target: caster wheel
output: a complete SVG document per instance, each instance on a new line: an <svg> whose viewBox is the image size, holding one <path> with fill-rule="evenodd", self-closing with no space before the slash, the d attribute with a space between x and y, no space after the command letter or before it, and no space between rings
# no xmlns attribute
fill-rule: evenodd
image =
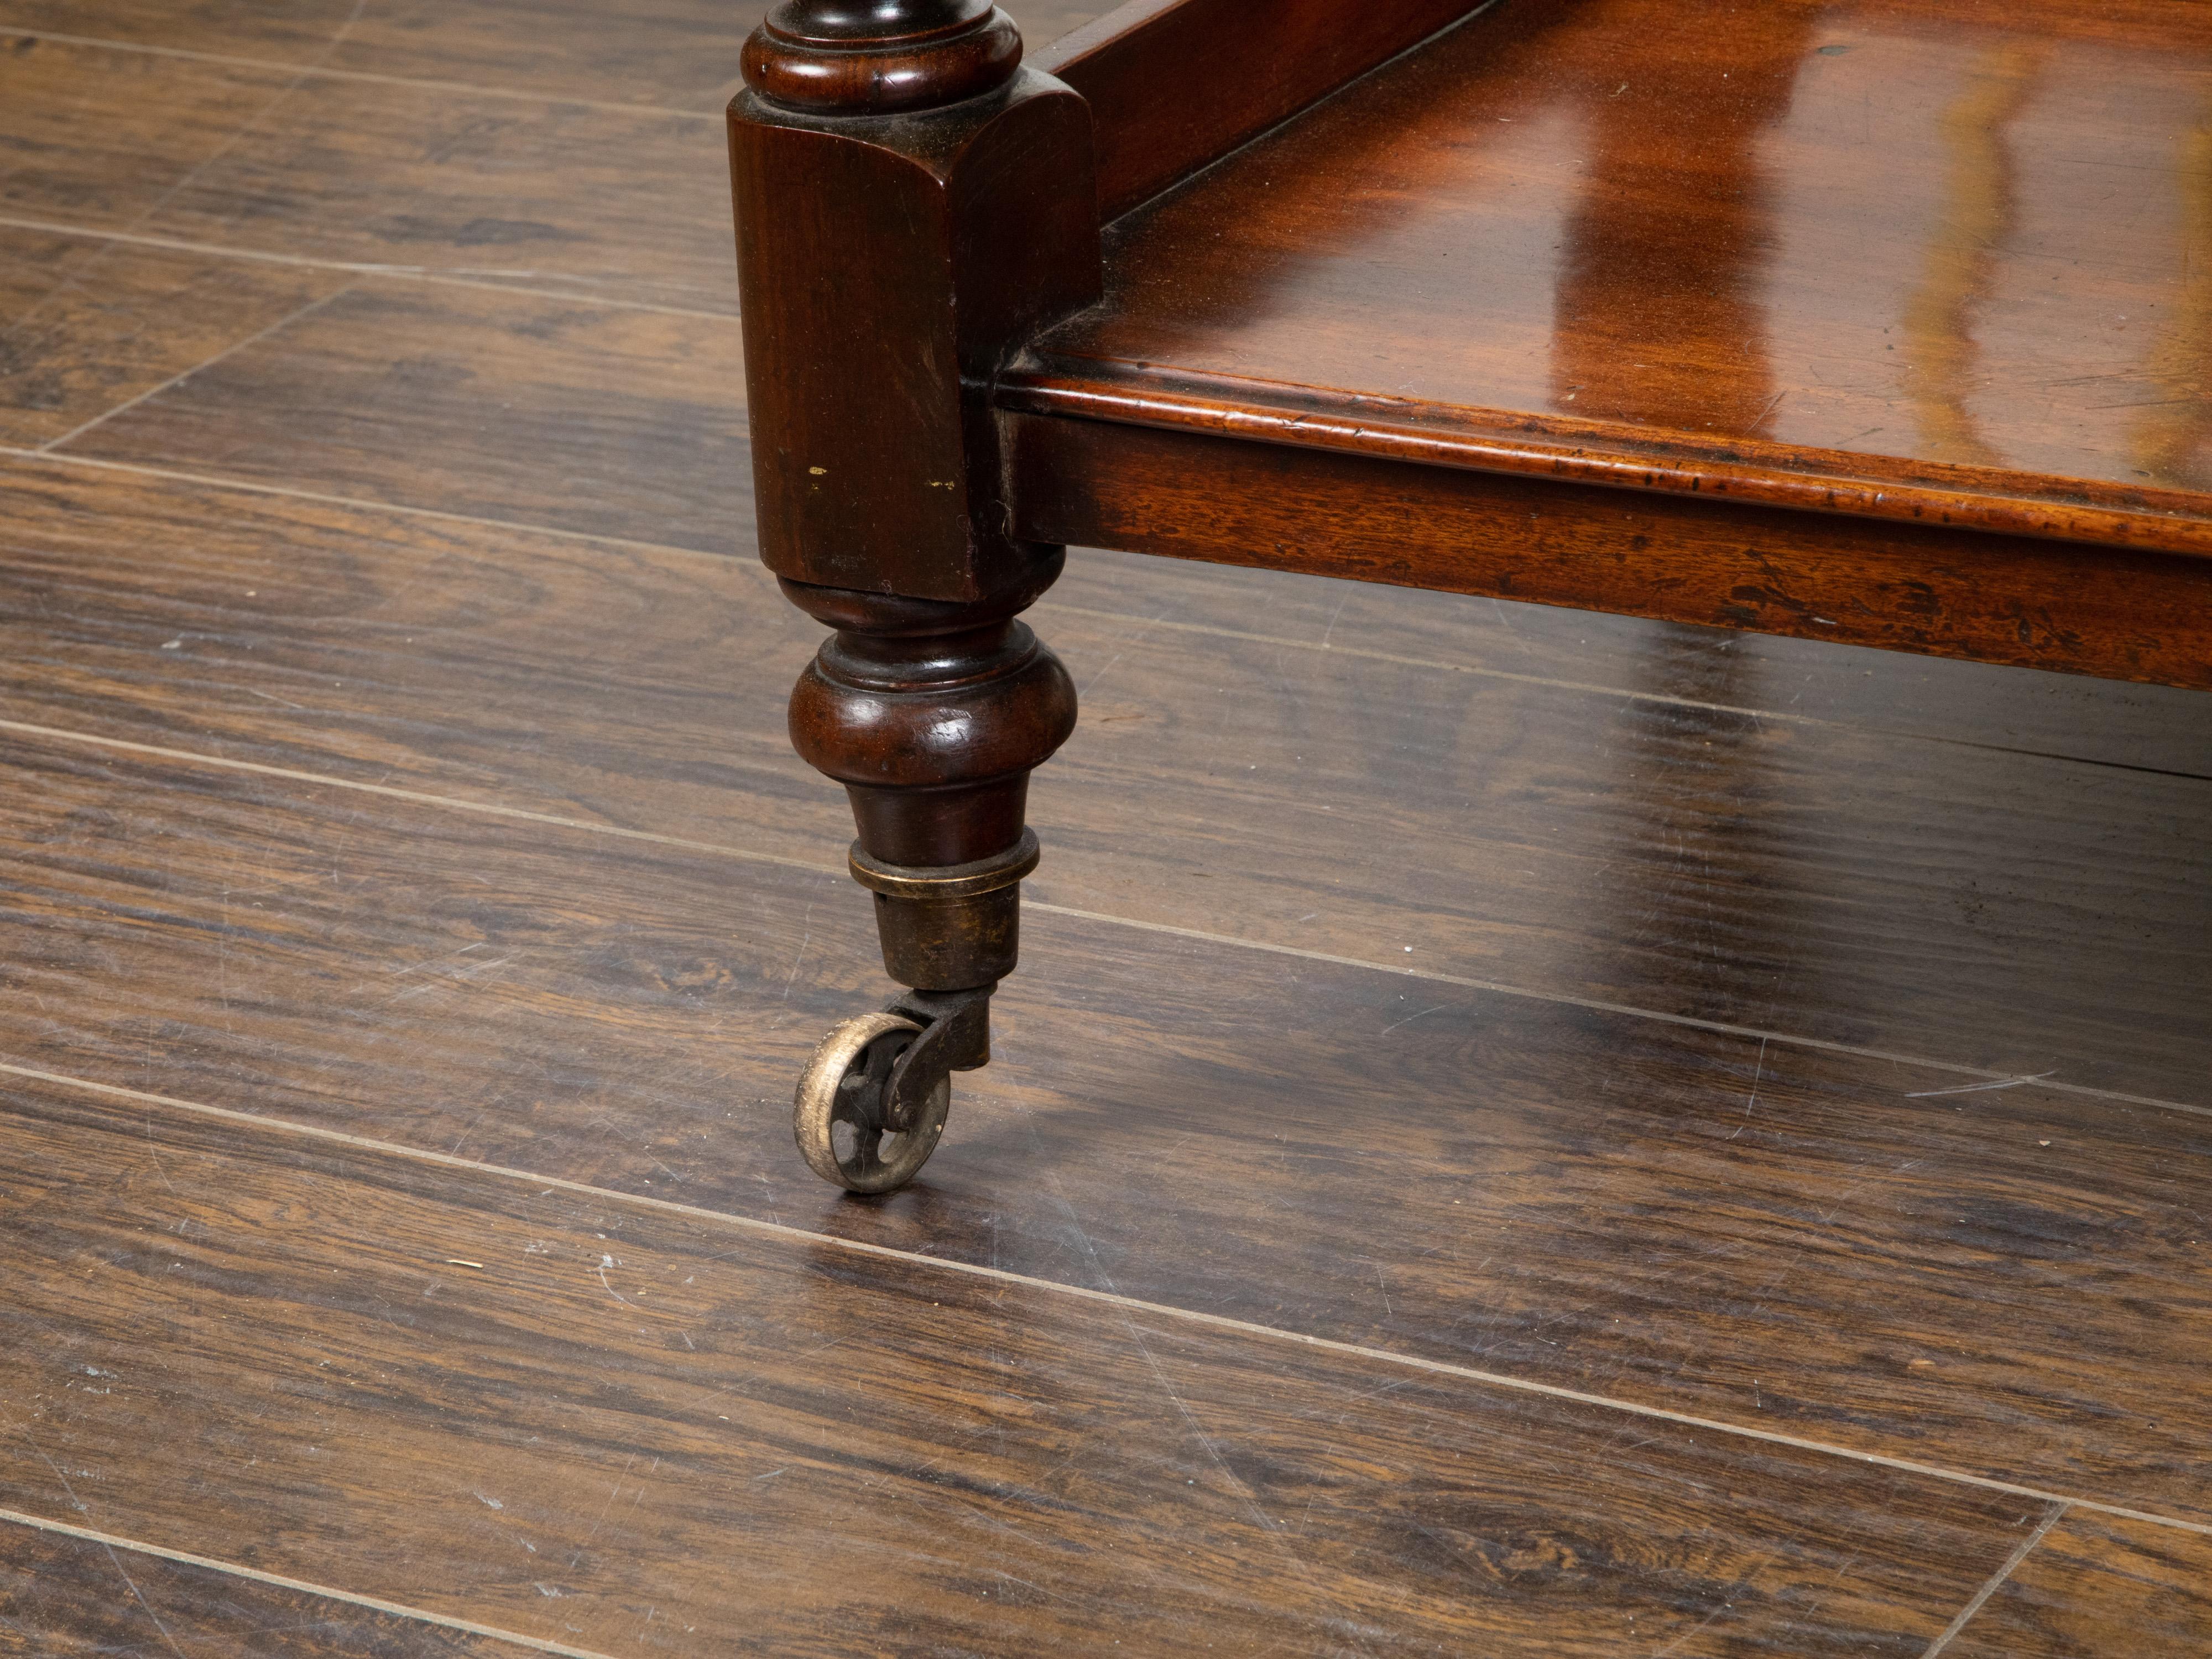
<svg viewBox="0 0 2212 1659"><path fill-rule="evenodd" d="M824 1037L808 1062L797 1087L793 1117L794 1138L808 1164L827 1181L856 1193L879 1194L907 1183L930 1158L943 1133L950 1104L951 1079L941 1075L927 1094L913 1125L899 1130L887 1127L890 1077L899 1058L921 1034L921 1025L896 1014L878 1012L842 1022Z"/></svg>

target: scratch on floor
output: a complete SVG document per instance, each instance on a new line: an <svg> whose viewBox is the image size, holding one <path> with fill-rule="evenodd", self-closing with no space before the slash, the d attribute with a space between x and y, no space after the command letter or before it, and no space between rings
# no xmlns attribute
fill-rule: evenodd
<svg viewBox="0 0 2212 1659"><path fill-rule="evenodd" d="M611 1488L609 1499L588 1533L583 1547L580 1547L568 1563L569 1570L573 1571L605 1521L619 1495L622 1479L625 1479L638 1454L633 1452L626 1462L621 1475Z"/></svg>
<svg viewBox="0 0 2212 1659"><path fill-rule="evenodd" d="M172 1652L180 1659L186 1657L121 1563L112 1545L101 1538L100 1542L112 1565ZM89 1507L77 1496L65 1473L46 1452L27 1425L18 1423L12 1425L58 1480L73 1508L80 1513L89 1515Z"/></svg>
<svg viewBox="0 0 2212 1659"><path fill-rule="evenodd" d="M1321 641L1321 648L1329 649L1334 629L1348 602L1352 589L1347 583L1346 588L1332 613Z"/></svg>
<svg viewBox="0 0 2212 1659"><path fill-rule="evenodd" d="M1283 1528L1267 1515L1249 1486L1237 1474L1176 1389L1138 1327L1132 1310L1126 1306L1119 1309L1121 1322L1157 1382L1205 1453L1231 1487L1258 1529L1316 1596L1325 1603L1333 1602L1304 1558L1290 1547ZM1046 1177L1054 1200L1066 1215L1077 1243L1097 1279L1111 1296L1120 1295L1057 1178L1048 1170ZM1371 1651L1354 1635L1352 1638L1363 1653Z"/></svg>
<svg viewBox="0 0 2212 1659"><path fill-rule="evenodd" d="M1935 1097L1968 1093L2005 1090L2049 1079L2057 1075L2055 1070L2043 1073L2018 1076L1996 1080L1939 1090L1911 1092L1902 1097L1910 1099Z"/></svg>
<svg viewBox="0 0 2212 1659"><path fill-rule="evenodd" d="M169 1648L180 1659L185 1659L185 1656L123 1565L113 1547L103 1541L102 1547L125 1583Z"/></svg>
<svg viewBox="0 0 2212 1659"><path fill-rule="evenodd" d="M802 919L802 939L786 981L780 1001L787 1002L798 970L811 939L811 906L810 902L806 908Z"/></svg>
<svg viewBox="0 0 2212 1659"><path fill-rule="evenodd" d="M618 1303L625 1306L634 1307L635 1304L631 1303L613 1288L606 1275L606 1268L613 1264L613 1258L610 1255L603 1255L602 1262L595 1270L600 1281L610 1295Z"/></svg>
<svg viewBox="0 0 2212 1659"><path fill-rule="evenodd" d="M1384 1028L1379 1036L1386 1036L1401 1028L1430 1014L1444 1010L1455 1005L1446 1004L1431 1006L1399 1020Z"/></svg>
<svg viewBox="0 0 2212 1659"><path fill-rule="evenodd" d="M307 712L306 706L279 696L247 687L234 688L242 690L247 695L276 703L298 711Z"/></svg>
<svg viewBox="0 0 2212 1659"><path fill-rule="evenodd" d="M1745 1109L1745 1120L1728 1139L1731 1141L1739 1136L1748 1125L1756 1103L1758 1085L1763 1076L1763 1061L1767 1045L1766 1038L1762 1037L1755 1066L1753 1084Z"/></svg>

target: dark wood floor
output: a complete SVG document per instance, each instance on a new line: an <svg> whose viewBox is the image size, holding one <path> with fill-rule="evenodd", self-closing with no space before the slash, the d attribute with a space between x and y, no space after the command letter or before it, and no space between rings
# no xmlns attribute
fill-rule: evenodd
<svg viewBox="0 0 2212 1659"><path fill-rule="evenodd" d="M0 0L0 1653L185 1655L1166 1653L2194 1656L2212 1644L2212 698L1080 551L1036 618L1083 689L1084 726L1034 792L1047 854L993 1067L960 1083L949 1138L917 1188L878 1204L836 1198L789 1145L788 1085L822 1028L884 995L840 799L787 751L781 699L815 636L749 556L745 427L717 120L747 17L711 0ZM1090 12L1033 8L1033 40Z"/></svg>

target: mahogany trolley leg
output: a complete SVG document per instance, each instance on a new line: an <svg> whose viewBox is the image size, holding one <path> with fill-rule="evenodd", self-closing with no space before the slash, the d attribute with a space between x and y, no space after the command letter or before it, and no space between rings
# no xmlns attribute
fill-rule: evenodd
<svg viewBox="0 0 2212 1659"><path fill-rule="evenodd" d="M1057 550L1030 584L989 600L963 605L783 584L794 602L837 629L802 677L791 701L791 732L802 757L846 786L860 833L848 856L853 876L872 893L886 972L914 990L882 1012L843 1023L826 1037L801 1078L793 1122L800 1149L818 1174L857 1191L885 1191L904 1183L927 1158L944 1127L951 1069L974 1069L988 1060L988 997L1017 962L1019 880L1038 862L1037 838L1023 823L1029 771L1066 740L1075 722L1076 695L1061 665L1012 613L1027 605L1059 570Z"/></svg>
<svg viewBox="0 0 2212 1659"><path fill-rule="evenodd" d="M1019 68L1019 36L988 0L786 0L747 43L744 90L729 112L750 406L762 554L793 602L835 630L793 691L790 729L801 757L847 787L858 829L849 867L873 896L886 969L909 993L832 1030L801 1075L793 1118L799 1150L824 1178L859 1192L887 1192L913 1177L944 1131L951 1073L988 1060L988 997L1017 962L1018 884L1039 855L1024 821L1028 776L1073 731L1076 695L1062 666L1017 617L1059 574L1063 550L1013 540L991 384L1010 351L1039 327L1097 297L1099 251L1088 109L1060 82Z"/></svg>

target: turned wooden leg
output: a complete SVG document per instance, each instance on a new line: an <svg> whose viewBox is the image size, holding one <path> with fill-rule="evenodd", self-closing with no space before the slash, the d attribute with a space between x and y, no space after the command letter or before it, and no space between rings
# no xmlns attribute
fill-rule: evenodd
<svg viewBox="0 0 2212 1659"><path fill-rule="evenodd" d="M951 1073L988 1060L988 996L1018 957L1018 884L1037 857L1023 820L1028 776L1071 732L1076 699L1066 673L1017 617L1059 574L1063 551L1016 538L993 383L1012 352L1039 329L1094 301L1101 290L1097 201L1089 108L1063 84L1021 68L1018 31L988 0L782 0L749 40L729 130L757 513L762 556L794 602L835 630L793 694L791 729L800 755L848 788L858 830L850 868L873 896L887 970L909 990L885 1010L845 1023L824 1040L799 1082L793 1127L809 1163L829 1180L864 1193L901 1186L927 1159L944 1127Z"/></svg>
<svg viewBox="0 0 2212 1659"><path fill-rule="evenodd" d="M1037 840L1024 822L1029 776L1073 732L1077 696L1063 666L1017 617L1059 573L1063 556L1055 549L1038 559L1032 580L985 602L910 599L782 581L792 601L836 630L800 678L789 708L792 739L802 757L846 787L859 832L848 855L854 878L872 891L886 972L911 990L882 1012L845 1023L827 1036L801 1079L793 1121L800 1150L820 1175L856 1191L886 1191L912 1178L943 1134L951 1071L973 1069L988 1060L988 997L1018 962L1019 882L1038 862Z"/></svg>

